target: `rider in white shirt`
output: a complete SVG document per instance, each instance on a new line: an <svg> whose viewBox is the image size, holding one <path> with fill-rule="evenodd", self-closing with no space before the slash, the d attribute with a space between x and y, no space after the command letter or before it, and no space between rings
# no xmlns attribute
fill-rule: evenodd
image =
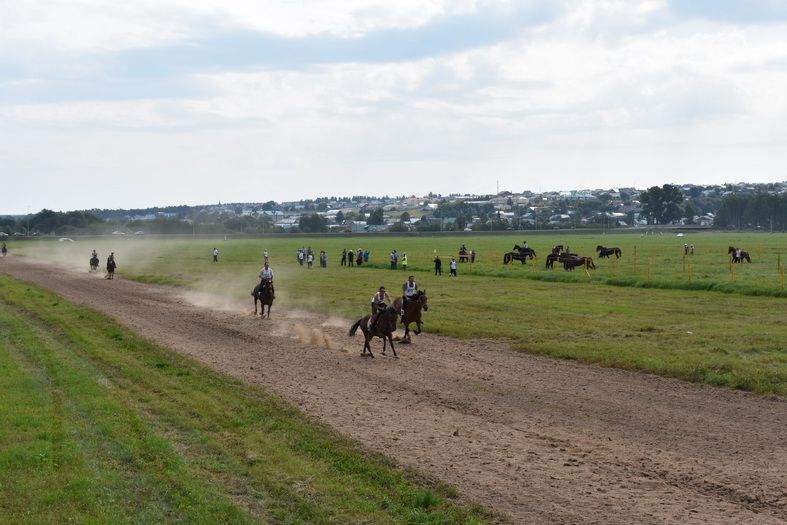
<svg viewBox="0 0 787 525"><path fill-rule="evenodd" d="M410 275L407 280L402 286L403 293L402 300L402 307L400 313L402 317L402 322L404 322L403 320L406 307L408 300L412 298L416 293L418 291L418 287L414 280L414 276Z"/></svg>
<svg viewBox="0 0 787 525"><path fill-rule="evenodd" d="M382 285L372 298L371 303L371 307L372 317L370 325L371 327L375 326L380 313L386 308L388 304L393 301L383 286Z"/></svg>
<svg viewBox="0 0 787 525"><path fill-rule="evenodd" d="M265 262L264 266L261 270L259 276L261 280L260 285L260 290L264 286L266 282L270 284L271 292L272 295L275 299L275 293L273 281L273 274L272 270L267 262Z"/></svg>

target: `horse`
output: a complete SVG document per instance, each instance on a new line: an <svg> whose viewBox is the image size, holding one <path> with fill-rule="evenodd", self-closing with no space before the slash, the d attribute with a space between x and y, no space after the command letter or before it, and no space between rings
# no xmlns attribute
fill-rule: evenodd
<svg viewBox="0 0 787 525"><path fill-rule="evenodd" d="M728 252L731 256L731 263L741 263L745 260L750 263L752 262L749 253L743 250L739 250L739 249L732 246L728 246Z"/></svg>
<svg viewBox="0 0 787 525"><path fill-rule="evenodd" d="M96 256L92 256L89 261L90 267L90 273L94 273L98 271L99 262L99 258Z"/></svg>
<svg viewBox="0 0 787 525"><path fill-rule="evenodd" d="M115 259L108 259L107 262L106 266L107 274L106 279L110 280L114 279L114 272L117 266L114 260Z"/></svg>
<svg viewBox="0 0 787 525"><path fill-rule="evenodd" d="M559 255L563 252L564 248L564 245L560 244L561 245L557 245L553 246L552 251L551 253L554 255Z"/></svg>
<svg viewBox="0 0 787 525"><path fill-rule="evenodd" d="M267 318L270 319L270 312L274 298L270 286L263 286L261 290L261 284L257 284L254 288L251 293L254 299L254 315L257 315L257 303L260 302L260 314L261 318L265 319L265 306L268 305L268 311Z"/></svg>
<svg viewBox="0 0 787 525"><path fill-rule="evenodd" d="M595 265L591 257L571 256L573 257L568 258L563 262L564 266L564 270L568 271L580 266L583 266L586 271L589 269L596 269Z"/></svg>
<svg viewBox="0 0 787 525"><path fill-rule="evenodd" d="M469 261L470 260L470 256L466 249L460 249L458 253L458 256L457 261L460 263L465 263Z"/></svg>
<svg viewBox="0 0 787 525"><path fill-rule="evenodd" d="M600 258L607 258L611 255L615 255L617 259L621 257L621 252L620 248L615 247L609 248L603 247L605 246L598 245L596 249L598 253Z"/></svg>
<svg viewBox="0 0 787 525"><path fill-rule="evenodd" d="M2 257L6 257L8 252L8 251L7 247L4 242L1 249Z"/></svg>
<svg viewBox="0 0 787 525"><path fill-rule="evenodd" d="M364 336L364 345L360 356L365 356L367 352L370 357L374 358L370 345L370 340L375 337L379 337L383 339L383 349L382 354L385 355L386 351L386 341L389 342L395 358L398 358L393 343L393 333L396 329L396 320L398 313L398 309L392 306L389 306L379 314L377 321L374 326L370 326L371 315L366 315L354 323L351 327L348 334L350 336L354 336L360 326Z"/></svg>
<svg viewBox="0 0 787 525"><path fill-rule="evenodd" d="M419 290L414 297L408 300L405 310L402 322L405 328L404 341L410 342L409 325L414 322L416 325L415 335L421 334L421 311L428 311L428 299L425 290ZM402 297L399 297L394 301L393 306L397 311L401 311L402 303Z"/></svg>
<svg viewBox="0 0 787 525"><path fill-rule="evenodd" d="M503 261L504 264L508 264L514 260L520 260L521 264L525 264L527 258L533 259L537 255L533 249L526 247L521 247L515 244L511 252L504 254Z"/></svg>
<svg viewBox="0 0 787 525"><path fill-rule="evenodd" d="M561 263L565 263L565 261L574 257L574 255L563 253L551 253L546 257L546 261L545 268L549 269L553 268L555 262Z"/></svg>

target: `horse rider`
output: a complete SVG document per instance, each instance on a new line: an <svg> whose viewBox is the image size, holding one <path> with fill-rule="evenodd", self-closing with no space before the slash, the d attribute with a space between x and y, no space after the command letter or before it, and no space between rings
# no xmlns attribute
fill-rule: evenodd
<svg viewBox="0 0 787 525"><path fill-rule="evenodd" d="M95 249L93 249L91 254L91 258L96 258L98 257L97 253Z"/></svg>
<svg viewBox="0 0 787 525"><path fill-rule="evenodd" d="M265 285L270 284L271 296L275 300L275 293L273 281L273 273L270 267L268 262L264 262L264 266L261 270L259 275L260 279L260 290L262 290Z"/></svg>
<svg viewBox="0 0 787 525"><path fill-rule="evenodd" d="M393 301L387 292L384 286L380 286L378 292L373 295L371 302L371 309L372 317L370 325L373 329L375 326L380 313L385 310L388 304Z"/></svg>
<svg viewBox="0 0 787 525"><path fill-rule="evenodd" d="M401 309L400 314L402 318L402 322L404 322L404 316L408 300L412 298L418 292L418 287L416 283L413 275L409 275L408 279L402 286L403 293L402 300L402 305Z"/></svg>

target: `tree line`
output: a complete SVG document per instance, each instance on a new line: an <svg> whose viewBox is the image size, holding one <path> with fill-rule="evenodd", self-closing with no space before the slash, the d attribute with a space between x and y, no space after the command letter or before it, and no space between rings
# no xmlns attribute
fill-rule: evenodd
<svg viewBox="0 0 787 525"><path fill-rule="evenodd" d="M719 228L738 229L761 229L769 231L782 231L787 230L787 194L776 195L764 193L749 195L732 194L724 197L714 219L714 226Z"/></svg>

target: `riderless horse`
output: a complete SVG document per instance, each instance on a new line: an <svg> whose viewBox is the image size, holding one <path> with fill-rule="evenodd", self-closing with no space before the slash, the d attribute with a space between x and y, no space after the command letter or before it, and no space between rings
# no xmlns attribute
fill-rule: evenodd
<svg viewBox="0 0 787 525"><path fill-rule="evenodd" d="M563 262L565 271L572 270L577 267L583 266L586 271L589 269L596 269L595 265L591 257L570 256Z"/></svg>
<svg viewBox="0 0 787 525"><path fill-rule="evenodd" d="M265 306L268 305L267 318L270 319L270 312L274 298L272 290L269 281L266 280L255 286L251 293L254 299L254 314L257 315L257 303L260 302L260 314L261 318L265 319Z"/></svg>
<svg viewBox="0 0 787 525"><path fill-rule="evenodd" d="M620 248L616 247L609 248L603 247L605 246L598 245L596 249L600 258L607 258L611 255L615 255L617 259L621 257L621 252Z"/></svg>
<svg viewBox="0 0 787 525"><path fill-rule="evenodd" d="M374 326L370 325L371 315L366 315L354 323L349 330L349 336L354 336L360 326L364 337L364 345L361 354L364 357L368 351L369 356L374 358L369 341L375 337L379 337L383 339L383 349L382 354L386 355L386 341L389 342L394 356L398 358L393 342L393 333L396 328L396 319L398 315L398 307L389 306L379 314Z"/></svg>
<svg viewBox="0 0 787 525"><path fill-rule="evenodd" d="M729 245L728 250L728 254L730 254L732 263L741 263L745 260L751 264L751 259L749 253L745 251L734 247Z"/></svg>
<svg viewBox="0 0 787 525"><path fill-rule="evenodd" d="M405 328L404 341L410 343L410 335L409 326L412 322L416 324L416 329L414 333L417 335L421 333L421 326L422 322L421 315L421 311L428 311L428 299L425 290L419 290L414 296L407 301L402 322ZM393 301L393 306L397 311L401 311L402 303L402 297L398 297Z"/></svg>

